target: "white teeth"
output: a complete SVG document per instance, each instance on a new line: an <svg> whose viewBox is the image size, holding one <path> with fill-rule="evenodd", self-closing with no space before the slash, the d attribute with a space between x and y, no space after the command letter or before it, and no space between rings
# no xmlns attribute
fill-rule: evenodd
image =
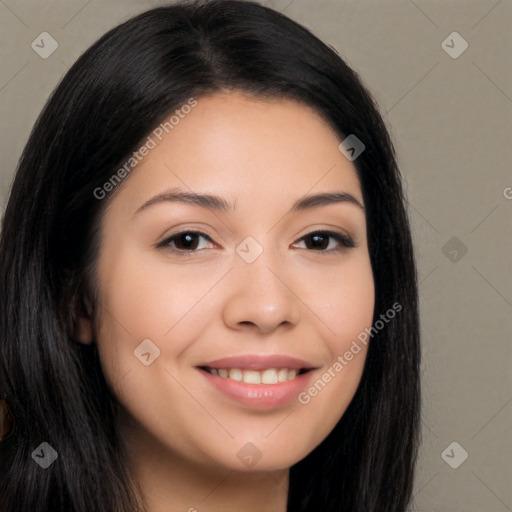
<svg viewBox="0 0 512 512"><path fill-rule="evenodd" d="M261 378L261 382L264 384L274 384L278 382L277 370L275 369L267 369L262 373Z"/></svg>
<svg viewBox="0 0 512 512"><path fill-rule="evenodd" d="M243 375L241 370L239 369L233 369L229 370L229 378L234 380L237 381L242 381L243 379Z"/></svg>
<svg viewBox="0 0 512 512"><path fill-rule="evenodd" d="M285 368L281 369L280 369L278 373L278 381L281 382L285 382L288 378L288 370Z"/></svg>
<svg viewBox="0 0 512 512"><path fill-rule="evenodd" d="M262 374L258 371L244 371L243 374L243 380L245 383L254 384L260 384L262 379Z"/></svg>
<svg viewBox="0 0 512 512"><path fill-rule="evenodd" d="M228 378L240 382L242 381L249 384L275 384L284 382L288 380L292 380L296 378L300 370L283 368L279 369L272 368L261 371L251 370L243 370L235 368L231 369L220 369L208 368L209 372L222 378Z"/></svg>

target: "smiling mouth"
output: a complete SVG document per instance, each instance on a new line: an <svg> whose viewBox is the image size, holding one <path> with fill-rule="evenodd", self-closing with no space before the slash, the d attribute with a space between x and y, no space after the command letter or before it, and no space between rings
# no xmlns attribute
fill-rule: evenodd
<svg viewBox="0 0 512 512"><path fill-rule="evenodd" d="M269 368L261 371L249 369L231 368L211 368L203 365L200 369L216 376L226 379L249 384L277 384L293 380L299 376L313 370L305 368L298 369L280 368Z"/></svg>

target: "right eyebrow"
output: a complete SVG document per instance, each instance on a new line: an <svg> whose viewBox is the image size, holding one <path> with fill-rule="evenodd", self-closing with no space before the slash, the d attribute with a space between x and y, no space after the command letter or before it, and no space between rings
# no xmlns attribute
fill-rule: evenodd
<svg viewBox="0 0 512 512"><path fill-rule="evenodd" d="M136 210L135 214L155 204L163 202L181 202L198 205L198 206L212 210L225 211L234 210L234 206L230 203L221 197L209 194L199 194L191 192L183 191L178 188L168 190L161 193L148 200Z"/></svg>

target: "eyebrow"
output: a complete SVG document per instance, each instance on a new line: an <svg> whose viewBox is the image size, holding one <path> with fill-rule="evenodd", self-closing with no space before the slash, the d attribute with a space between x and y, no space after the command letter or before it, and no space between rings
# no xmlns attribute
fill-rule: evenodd
<svg viewBox="0 0 512 512"><path fill-rule="evenodd" d="M215 195L207 194L201 194L183 191L179 189L170 189L159 194L148 200L136 210L135 215L153 205L164 202L179 202L193 204L208 209L223 212L234 211L234 205L223 198ZM293 204L289 212L299 211L316 207L320 207L338 203L345 203L354 204L364 211L364 207L357 198L350 194L342 191L314 194L299 199Z"/></svg>

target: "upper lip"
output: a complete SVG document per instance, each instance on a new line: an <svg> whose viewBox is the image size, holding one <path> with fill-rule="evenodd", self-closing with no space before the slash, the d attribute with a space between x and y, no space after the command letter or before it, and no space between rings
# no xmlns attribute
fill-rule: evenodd
<svg viewBox="0 0 512 512"><path fill-rule="evenodd" d="M198 366L216 369L228 369L254 370L259 371L272 368L281 369L279 368L296 369L313 369L317 367L314 364L298 358L285 355L247 355L233 356L217 359Z"/></svg>

